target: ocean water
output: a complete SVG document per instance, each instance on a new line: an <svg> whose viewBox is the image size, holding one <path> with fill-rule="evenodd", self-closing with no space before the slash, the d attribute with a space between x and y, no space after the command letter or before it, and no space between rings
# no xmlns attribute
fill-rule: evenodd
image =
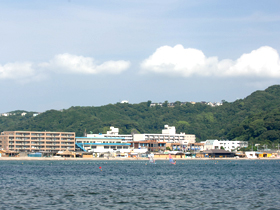
<svg viewBox="0 0 280 210"><path fill-rule="evenodd" d="M178 160L176 165L169 164L167 160L160 160L153 164L143 160L139 161L120 160L112 161L100 160L86 161L82 160L76 161L67 160L41 161L14 161L0 161L0 209L109 209L239 209L280 209L280 160Z"/></svg>

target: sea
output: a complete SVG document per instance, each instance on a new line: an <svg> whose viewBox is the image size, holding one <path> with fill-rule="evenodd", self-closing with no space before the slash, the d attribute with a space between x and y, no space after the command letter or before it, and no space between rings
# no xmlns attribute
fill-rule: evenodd
<svg viewBox="0 0 280 210"><path fill-rule="evenodd" d="M265 209L269 210L280 209L280 160L275 159L269 160L265 159L247 160L223 160L213 159L205 160L201 159L195 160L177 160L176 165L172 165L166 160L157 160L155 165L146 160L67 160L24 161L14 160L0 161L0 199L0 209L45 209L75 210L80 209L207 209L234 209L238 210L247 209Z"/></svg>

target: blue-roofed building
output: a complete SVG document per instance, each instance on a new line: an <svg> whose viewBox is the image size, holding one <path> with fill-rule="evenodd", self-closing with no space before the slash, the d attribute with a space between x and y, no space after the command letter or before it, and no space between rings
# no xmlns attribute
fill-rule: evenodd
<svg viewBox="0 0 280 210"><path fill-rule="evenodd" d="M118 153L116 152L125 153L129 153L131 150L131 143L127 143L123 138L111 137L76 137L76 147L81 149L81 150L85 152L102 153Z"/></svg>

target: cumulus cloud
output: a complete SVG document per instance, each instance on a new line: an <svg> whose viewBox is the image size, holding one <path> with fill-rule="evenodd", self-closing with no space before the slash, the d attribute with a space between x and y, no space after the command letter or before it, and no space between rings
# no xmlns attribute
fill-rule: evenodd
<svg viewBox="0 0 280 210"><path fill-rule="evenodd" d="M46 68L51 69L57 73L65 73L86 74L98 74L103 73L118 74L128 69L130 65L130 62L121 60L119 61L107 61L99 65L97 63L93 58L68 54L69 53L64 53L66 54L61 54L57 55L51 60L49 62L40 64L43 68Z"/></svg>
<svg viewBox="0 0 280 210"><path fill-rule="evenodd" d="M226 59L219 61L217 57L206 57L203 52L197 49L189 48L185 48L181 45L177 45L173 47L167 46L160 47L148 58L141 63L141 72L151 72L169 75L174 75L186 77L195 76L208 76L231 77L280 77L280 61L278 52L274 49L268 46L264 46L247 54L244 54L235 61L230 59Z"/></svg>
<svg viewBox="0 0 280 210"><path fill-rule="evenodd" d="M24 83L31 81L35 81L42 80L45 76L46 75L39 70L35 70L34 65L33 63L29 62L25 62L19 63L21 62L16 62L14 63L8 63L4 65L0 65L0 79L7 79L18 80L19 82Z"/></svg>
<svg viewBox="0 0 280 210"><path fill-rule="evenodd" d="M130 62L121 60L117 61L107 61L102 63L98 65L96 61L93 58L74 55L69 54L65 53L66 54L57 54L54 58L47 62L38 63L26 62L21 62L8 63L4 65L0 65L0 79L7 79L16 80L24 83L32 81L39 81L46 78L50 72L65 74L113 74L119 74L126 70L130 67Z"/></svg>

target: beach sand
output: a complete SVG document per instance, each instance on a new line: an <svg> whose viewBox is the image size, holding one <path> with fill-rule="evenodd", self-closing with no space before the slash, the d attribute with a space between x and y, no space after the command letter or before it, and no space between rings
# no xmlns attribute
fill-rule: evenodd
<svg viewBox="0 0 280 210"><path fill-rule="evenodd" d="M148 158L109 158L111 159L105 158L73 158L53 157L0 157L0 161L13 160L19 160L26 161L28 160L33 161L37 160L44 161L68 161L66 160L75 161L83 161L87 160L96 161L102 161L106 160L107 161L114 160L118 160L127 161L125 160L135 161L140 160L138 161L149 160ZM220 160L275 160L275 159L279 160L280 158L172 158L175 160ZM167 158L155 158L155 160L170 160Z"/></svg>

